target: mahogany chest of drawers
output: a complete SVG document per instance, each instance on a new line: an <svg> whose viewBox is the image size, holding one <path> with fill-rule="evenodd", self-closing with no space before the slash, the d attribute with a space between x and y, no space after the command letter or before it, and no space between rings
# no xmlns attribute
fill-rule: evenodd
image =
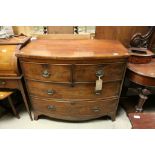
<svg viewBox="0 0 155 155"><path fill-rule="evenodd" d="M35 40L22 49L20 53L17 53L17 57L19 57L20 63L30 98L33 109L34 119L37 120L39 115L44 115L55 118L73 121L79 121L92 119L104 116L110 116L112 120L115 120L116 113L123 81L126 68L126 64L128 56L127 50L123 47L121 43L117 41L99 40ZM101 88L96 91L96 83L99 79Z"/></svg>

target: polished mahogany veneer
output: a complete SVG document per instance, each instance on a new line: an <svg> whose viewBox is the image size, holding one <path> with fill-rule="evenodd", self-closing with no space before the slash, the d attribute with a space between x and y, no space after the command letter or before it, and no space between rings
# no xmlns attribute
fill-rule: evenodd
<svg viewBox="0 0 155 155"><path fill-rule="evenodd" d="M151 87L155 86L155 59L153 58L151 62L146 64L138 64L138 65L136 64L128 63L128 70L127 75L130 80L136 83L144 86L149 86L147 87L151 86Z"/></svg>
<svg viewBox="0 0 155 155"><path fill-rule="evenodd" d="M109 115L114 121L116 113L123 81L126 69L126 63L129 55L127 50L119 41L103 40L43 40L35 40L23 48L20 52L16 54L19 59L26 83L34 113L34 119L37 120L39 115L44 115L59 119L75 121L87 120ZM95 89L96 83L99 78L102 86L99 91Z"/></svg>
<svg viewBox="0 0 155 155"><path fill-rule="evenodd" d="M29 37L21 36L20 37L16 37L8 39L0 39L0 77L15 77L20 76L19 67L18 69L17 60L17 56L16 58L15 53L19 50L26 44L27 44L30 39Z"/></svg>
<svg viewBox="0 0 155 155"><path fill-rule="evenodd" d="M84 60L89 59L93 60L98 59L102 59L107 58L105 59L118 58L126 58L128 57L128 53L124 46L118 41L108 40L95 40L91 39L93 40L40 40L34 41L29 44L24 48L20 54L20 57L31 58L37 58L49 59L70 60Z"/></svg>

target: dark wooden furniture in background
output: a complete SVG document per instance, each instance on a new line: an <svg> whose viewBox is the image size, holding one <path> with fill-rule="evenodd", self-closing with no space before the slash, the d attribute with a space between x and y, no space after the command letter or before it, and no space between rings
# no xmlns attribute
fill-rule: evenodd
<svg viewBox="0 0 155 155"><path fill-rule="evenodd" d="M150 63L152 60L153 55L154 55L151 51L146 49L147 48L129 48L129 52L130 56L128 60L129 63L138 64L143 64Z"/></svg>
<svg viewBox="0 0 155 155"><path fill-rule="evenodd" d="M8 100L9 105L10 104L13 114L19 119L20 118L18 113L15 108L14 104L11 98L11 96L13 92L11 91L6 91L8 92L4 91L0 91L0 100L3 100L7 98Z"/></svg>
<svg viewBox="0 0 155 155"><path fill-rule="evenodd" d="M148 98L147 96L152 93L151 92L149 89L149 87L155 87L155 59L151 59L153 60L149 63L145 64L136 64L128 63L127 78L131 81L141 86L139 90L140 91L139 98L140 96L139 102L136 106L136 111L141 112L143 109L143 105Z"/></svg>
<svg viewBox="0 0 155 155"><path fill-rule="evenodd" d="M34 119L37 120L39 115L44 115L60 119L75 121L79 121L92 119L108 115L113 119L114 121L118 104L123 81L126 68L126 64L128 56L128 52L119 41L93 40L35 40L30 43L17 54L19 58L22 70L26 83L34 113ZM99 91L95 91L96 80L100 78L104 81L99 84L104 86Z"/></svg>
<svg viewBox="0 0 155 155"><path fill-rule="evenodd" d="M97 39L117 40L121 42L125 47L129 48L130 46L130 41L134 34L141 33L141 36L143 36L149 32L150 28L149 26L96 26L96 30L95 37ZM61 27L57 26L54 30L52 26L45 26L45 30L44 28L46 34L52 33L56 33L56 34L60 33L67 34L71 34L73 30L73 27L74 27L74 33L76 33L76 28L77 26L69 27L70 26ZM32 30L31 30L32 28L24 26L13 26L14 33L18 35L18 34L23 33L27 35L30 35ZM154 33L150 42L150 45L152 45L148 48L152 51L155 52L155 33Z"/></svg>
<svg viewBox="0 0 155 155"><path fill-rule="evenodd" d="M154 26L150 26L148 32L145 34L139 33L135 33L132 37L130 42L130 46L132 47L141 48L147 48L145 49L151 48L151 41L153 40L151 40L153 36L155 29L155 27Z"/></svg>
<svg viewBox="0 0 155 155"><path fill-rule="evenodd" d="M16 89L20 90L24 101L24 103L31 119L32 119L31 113L29 108L28 101L26 95L26 88L25 90L22 76L23 77L20 71L20 69L18 65L18 61L16 56L15 55L16 51L18 53L19 50L23 47L30 41L30 37L21 36L19 37L15 37L8 39L0 39L0 89Z"/></svg>
<svg viewBox="0 0 155 155"><path fill-rule="evenodd" d="M47 33L50 34L74 34L74 26L47 26Z"/></svg>
<svg viewBox="0 0 155 155"><path fill-rule="evenodd" d="M131 47L130 44L132 38L136 38L134 37L137 36L136 39L139 38L141 38L141 40L144 40L150 36L150 35L147 35L148 33L151 34L151 39L149 43L150 43L149 46L148 46L151 51L155 51L155 32L152 36L152 30L149 26L96 26L96 31L95 38L98 39L103 39L118 40L126 47L128 48ZM151 31L151 33L149 33L150 31ZM147 37L145 37L146 35Z"/></svg>

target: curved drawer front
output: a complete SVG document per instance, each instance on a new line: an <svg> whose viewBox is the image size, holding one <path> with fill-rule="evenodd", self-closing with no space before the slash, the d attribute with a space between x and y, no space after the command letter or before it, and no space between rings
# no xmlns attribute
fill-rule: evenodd
<svg viewBox="0 0 155 155"><path fill-rule="evenodd" d="M68 84L54 84L42 82L37 82L29 80L27 80L27 83L30 95L38 96L48 98L67 99L91 99L102 98L118 96L120 87L120 82L111 82L103 83L103 88L100 94L96 94L95 91L95 83L83 84L76 84L74 85L76 86L72 87Z"/></svg>
<svg viewBox="0 0 155 155"><path fill-rule="evenodd" d="M97 74L101 74L101 79L104 81L110 81L121 80L123 77L124 70L125 68L125 64L123 63L112 63L110 64L94 65L93 64L87 65L75 65L75 69L74 74L75 72L75 78L74 78L76 82L92 82L96 81L97 77Z"/></svg>
<svg viewBox="0 0 155 155"><path fill-rule="evenodd" d="M44 100L35 98L31 98L32 103L33 107L34 110L41 113L42 114L48 115L52 117L60 119L73 120L86 120L99 117L106 115L108 115L108 113L111 113L116 110L117 106L118 99L105 100L93 101L67 101L49 100Z"/></svg>
<svg viewBox="0 0 155 155"><path fill-rule="evenodd" d="M95 82L98 78L98 76L101 76L102 80L105 81L109 81L122 80L125 67L125 64L123 63L114 63L98 65L96 64L77 64L71 65L73 64L54 64L36 63L26 62L22 62L22 67L24 71L24 74L27 79L33 79L42 81L61 82L68 82L68 83L73 81L76 82Z"/></svg>
<svg viewBox="0 0 155 155"><path fill-rule="evenodd" d="M34 79L44 81L63 82L70 82L71 80L71 78L70 65L62 65L64 64L58 65L53 65L41 63L22 62L21 65L22 63L22 68L24 72L25 77L29 79Z"/></svg>

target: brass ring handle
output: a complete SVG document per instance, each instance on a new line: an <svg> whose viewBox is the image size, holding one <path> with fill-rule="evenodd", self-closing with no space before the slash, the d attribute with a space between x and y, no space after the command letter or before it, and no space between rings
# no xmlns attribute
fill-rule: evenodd
<svg viewBox="0 0 155 155"><path fill-rule="evenodd" d="M48 108L50 110L55 111L56 109L57 108L53 105L48 105L47 109Z"/></svg>
<svg viewBox="0 0 155 155"><path fill-rule="evenodd" d="M47 94L50 95L52 95L56 92L53 90L47 90Z"/></svg>
<svg viewBox="0 0 155 155"><path fill-rule="evenodd" d="M2 85L5 85L7 83L4 81L0 81L1 86Z"/></svg>
<svg viewBox="0 0 155 155"><path fill-rule="evenodd" d="M47 71L49 70L44 70L42 74L42 76L46 78L50 77L51 74Z"/></svg>

